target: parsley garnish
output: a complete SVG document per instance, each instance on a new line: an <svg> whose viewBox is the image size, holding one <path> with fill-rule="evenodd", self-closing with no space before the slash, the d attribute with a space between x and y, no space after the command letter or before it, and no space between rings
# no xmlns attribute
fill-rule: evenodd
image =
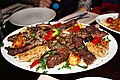
<svg viewBox="0 0 120 80"><path fill-rule="evenodd" d="M89 67L87 66L82 66L78 64L77 66L83 68L83 69L87 69Z"/></svg>
<svg viewBox="0 0 120 80"><path fill-rule="evenodd" d="M83 44L82 46L77 49L80 50L84 48Z"/></svg>
<svg viewBox="0 0 120 80"><path fill-rule="evenodd" d="M45 74L49 71L44 71L41 73Z"/></svg>
<svg viewBox="0 0 120 80"><path fill-rule="evenodd" d="M57 43L53 43L52 47L53 46L56 46Z"/></svg>
<svg viewBox="0 0 120 80"><path fill-rule="evenodd" d="M18 40L18 38L13 38L14 41Z"/></svg>
<svg viewBox="0 0 120 80"><path fill-rule="evenodd" d="M39 65L36 69L36 72L39 70L40 66Z"/></svg>
<svg viewBox="0 0 120 80"><path fill-rule="evenodd" d="M40 67L42 70L46 69L46 67L47 63L46 65L47 59L45 58L40 58Z"/></svg>
<svg viewBox="0 0 120 80"><path fill-rule="evenodd" d="M34 34L29 35L33 38L37 35L33 33Z"/></svg>
<svg viewBox="0 0 120 80"><path fill-rule="evenodd" d="M0 47L4 46L4 43L2 41L0 44Z"/></svg>
<svg viewBox="0 0 120 80"><path fill-rule="evenodd" d="M66 60L66 64L64 66L63 64L62 70L64 68L71 69L71 68L68 62Z"/></svg>

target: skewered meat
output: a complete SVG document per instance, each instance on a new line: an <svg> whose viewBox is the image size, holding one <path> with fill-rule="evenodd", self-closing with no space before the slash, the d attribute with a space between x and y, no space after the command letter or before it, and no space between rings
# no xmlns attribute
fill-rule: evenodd
<svg viewBox="0 0 120 80"><path fill-rule="evenodd" d="M8 49L8 54L14 56L17 54L22 53L26 51L36 47L37 46L39 46L43 44L43 42L37 41L33 44L26 44L26 45L19 48L14 48L6 47L7 51Z"/></svg>
<svg viewBox="0 0 120 80"><path fill-rule="evenodd" d="M68 51L70 50L66 50L69 48L65 47L62 47L57 50L58 54L48 56L47 61L47 66L48 68L52 68L57 65L58 65L64 61L68 59L69 54Z"/></svg>
<svg viewBox="0 0 120 80"><path fill-rule="evenodd" d="M70 21L69 21L66 23L65 23L58 27L58 29L62 30L60 31L67 29L76 23L76 20L74 19Z"/></svg>
<svg viewBox="0 0 120 80"><path fill-rule="evenodd" d="M95 60L96 59L94 55L93 54L89 52L87 48L83 42L83 38L78 36L74 36L73 39L73 41L76 46L75 47L83 60L84 60L85 63L89 65L90 64L92 64Z"/></svg>

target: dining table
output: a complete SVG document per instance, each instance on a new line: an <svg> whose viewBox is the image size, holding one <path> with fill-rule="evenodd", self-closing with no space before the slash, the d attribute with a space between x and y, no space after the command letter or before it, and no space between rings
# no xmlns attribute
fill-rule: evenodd
<svg viewBox="0 0 120 80"><path fill-rule="evenodd" d="M116 33L105 28L101 26L99 27L105 30L111 34L115 39L117 41L118 47L117 51L115 55L111 60L104 64L96 68L85 71L75 73L61 74L46 74L38 73L22 69L18 67L17 67L10 63L2 56L1 51L0 52L0 80L10 80L8 79L13 80L38 80L38 79L40 76L45 75L52 77L59 80L73 80L85 77L102 77L114 80L120 80L120 34ZM12 32L24 26L18 26L13 24L9 21L9 17L11 16L8 16L5 20L5 27L0 31L2 31L3 39ZM95 15L95 17L90 20L92 21L87 23L91 24L97 24L97 21L96 23L95 18L99 15L91 12L90 13L89 11L90 15ZM10 8L14 7L12 6L9 7L2 10L5 11ZM69 16L72 16L73 14L77 14L79 13L74 13L70 15ZM15 4L14 6L16 5L22 5L18 3L19 4ZM51 79L45 79L47 80L53 80ZM40 80L45 80L43 79L39 79ZM60 19L60 20L64 20L62 19L64 18ZM65 18L69 17L67 16ZM30 5L29 7L31 7ZM89 19L88 21L90 21ZM4 17L5 19L5 16Z"/></svg>

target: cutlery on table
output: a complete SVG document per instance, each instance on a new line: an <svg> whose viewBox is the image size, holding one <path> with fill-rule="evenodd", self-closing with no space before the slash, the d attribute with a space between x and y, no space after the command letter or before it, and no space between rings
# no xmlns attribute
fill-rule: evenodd
<svg viewBox="0 0 120 80"><path fill-rule="evenodd" d="M9 17L14 13L18 11L29 7L25 6L18 6L16 7L11 9L4 13L3 14L3 15L7 15L7 16L3 18L5 19Z"/></svg>
<svg viewBox="0 0 120 80"><path fill-rule="evenodd" d="M89 14L87 12L82 14L81 14L67 19L63 21L68 21L74 19L81 19L88 18L90 17L85 15Z"/></svg>

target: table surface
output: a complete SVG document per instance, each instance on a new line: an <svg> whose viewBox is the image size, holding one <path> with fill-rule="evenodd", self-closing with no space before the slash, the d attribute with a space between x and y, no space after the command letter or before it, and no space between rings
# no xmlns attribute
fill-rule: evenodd
<svg viewBox="0 0 120 80"><path fill-rule="evenodd" d="M63 80L74 80L78 78L87 77L103 77L112 79L117 80L119 80L120 78L120 59L119 61L120 57L119 59L120 55L120 34L115 33L105 29L107 31L115 38L118 44L118 50L115 56L107 63L97 68L90 70L82 72L75 73L71 74L47 74L58 79ZM0 54L0 80L9 80L7 79L16 80L37 80L40 75L40 73L36 73L24 70L13 65L7 61L6 61L4 57ZM19 28L21 27L19 27L14 25L9 22L9 20L4 24L6 24L6 28L2 30L4 37L8 35L10 33ZM96 22L92 23L95 24L96 24Z"/></svg>

